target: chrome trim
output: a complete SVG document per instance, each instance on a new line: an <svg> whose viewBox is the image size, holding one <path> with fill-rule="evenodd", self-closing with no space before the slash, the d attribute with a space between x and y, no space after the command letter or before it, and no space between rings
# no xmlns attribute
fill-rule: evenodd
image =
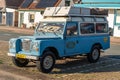
<svg viewBox="0 0 120 80"><path fill-rule="evenodd" d="M14 56L16 55L12 53L8 53L7 52L8 56Z"/></svg>
<svg viewBox="0 0 120 80"><path fill-rule="evenodd" d="M22 50L25 51L30 51L31 40L29 39L24 39L22 42Z"/></svg>
<svg viewBox="0 0 120 80"><path fill-rule="evenodd" d="M26 55L26 58L24 59L29 59L38 60L40 58L36 56L32 56ZM8 56L12 56L15 57L17 55L13 53L8 53L7 52Z"/></svg>

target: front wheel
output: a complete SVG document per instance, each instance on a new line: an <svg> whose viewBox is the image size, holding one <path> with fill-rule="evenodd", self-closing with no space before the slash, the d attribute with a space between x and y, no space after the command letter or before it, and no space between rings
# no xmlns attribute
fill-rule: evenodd
<svg viewBox="0 0 120 80"><path fill-rule="evenodd" d="M54 53L50 51L46 51L46 53L45 51L41 59L39 59L41 60L36 62L37 66L37 68L38 70L44 72L42 73L47 73L51 72L54 66L55 62L55 58Z"/></svg>
<svg viewBox="0 0 120 80"><path fill-rule="evenodd" d="M27 59L19 59L15 57L12 57L12 60L15 65L19 67L25 67L29 62L29 60Z"/></svg>
<svg viewBox="0 0 120 80"><path fill-rule="evenodd" d="M100 57L100 50L99 46L94 46L91 50L91 51L87 56L87 58L90 63L94 63L98 61Z"/></svg>

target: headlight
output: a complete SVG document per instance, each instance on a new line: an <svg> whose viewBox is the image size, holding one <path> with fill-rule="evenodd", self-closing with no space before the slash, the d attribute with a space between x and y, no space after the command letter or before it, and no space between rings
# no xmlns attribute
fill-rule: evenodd
<svg viewBox="0 0 120 80"><path fill-rule="evenodd" d="M36 51L40 50L39 49L39 42L33 42L32 45L32 49Z"/></svg>
<svg viewBox="0 0 120 80"><path fill-rule="evenodd" d="M12 39L9 41L9 48L15 49L13 48L17 47L15 46L16 44L16 40Z"/></svg>

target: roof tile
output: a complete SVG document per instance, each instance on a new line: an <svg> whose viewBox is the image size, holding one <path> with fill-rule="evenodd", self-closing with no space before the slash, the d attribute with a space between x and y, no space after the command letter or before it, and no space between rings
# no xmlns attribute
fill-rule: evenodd
<svg viewBox="0 0 120 80"><path fill-rule="evenodd" d="M5 0L6 2L6 6L12 8L10 7L14 8L18 8L24 0Z"/></svg>
<svg viewBox="0 0 120 80"><path fill-rule="evenodd" d="M47 7L52 7L60 5L58 4L63 0L25 0L19 8L22 9L45 9ZM28 5L24 7L23 4Z"/></svg>

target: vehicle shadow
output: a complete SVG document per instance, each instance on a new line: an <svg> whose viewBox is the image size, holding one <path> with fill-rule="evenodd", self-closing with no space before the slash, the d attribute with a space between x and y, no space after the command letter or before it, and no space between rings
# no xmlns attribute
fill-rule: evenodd
<svg viewBox="0 0 120 80"><path fill-rule="evenodd" d="M86 57L86 56L69 58L64 59L60 60L56 60L56 63L53 70L50 74L70 74L79 73L77 74L82 73L87 73L102 72L116 72L120 71L120 55L104 55L106 56L102 56L99 60L98 62L94 63L89 63ZM25 67L27 68L36 68L36 64L32 63L30 63L30 64Z"/></svg>
<svg viewBox="0 0 120 80"><path fill-rule="evenodd" d="M37 66L33 64L30 64L24 67L29 68L33 67L33 68Z"/></svg>
<svg viewBox="0 0 120 80"><path fill-rule="evenodd" d="M52 70L51 74L67 74L82 73L87 73L102 72L116 72L120 71L120 55L105 55L107 56L102 56L98 62L96 63L89 63L86 58L87 57L83 57L71 59L61 60L63 61L59 60L57 61L53 71Z"/></svg>

